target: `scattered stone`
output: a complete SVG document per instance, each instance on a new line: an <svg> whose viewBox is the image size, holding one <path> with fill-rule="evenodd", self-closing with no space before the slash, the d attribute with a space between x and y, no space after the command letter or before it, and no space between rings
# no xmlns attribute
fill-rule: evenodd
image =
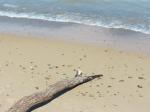
<svg viewBox="0 0 150 112"><path fill-rule="evenodd" d="M35 62L31 61L29 62L32 64Z"/></svg>
<svg viewBox="0 0 150 112"><path fill-rule="evenodd" d="M140 93L139 96L139 97L143 97Z"/></svg>
<svg viewBox="0 0 150 112"><path fill-rule="evenodd" d="M130 76L128 78L130 79L134 77Z"/></svg>
<svg viewBox="0 0 150 112"><path fill-rule="evenodd" d="M78 69L82 68L80 67L79 65Z"/></svg>
<svg viewBox="0 0 150 112"><path fill-rule="evenodd" d="M46 81L47 80L51 79L49 77L45 77Z"/></svg>
<svg viewBox="0 0 150 112"><path fill-rule="evenodd" d="M144 77L138 77L138 79L144 79Z"/></svg>
<svg viewBox="0 0 150 112"><path fill-rule="evenodd" d="M51 64L48 64L48 66L51 66Z"/></svg>
<svg viewBox="0 0 150 112"><path fill-rule="evenodd" d="M110 77L110 79L114 80L115 78L114 77Z"/></svg>
<svg viewBox="0 0 150 112"><path fill-rule="evenodd" d="M98 97L103 97L100 95L98 95Z"/></svg>
<svg viewBox="0 0 150 112"><path fill-rule="evenodd" d="M128 65L126 64L123 65L127 68L128 68Z"/></svg>
<svg viewBox="0 0 150 112"><path fill-rule="evenodd" d="M119 80L119 82L124 82L124 80Z"/></svg>
<svg viewBox="0 0 150 112"><path fill-rule="evenodd" d="M62 66L64 67L66 65L63 64Z"/></svg>
<svg viewBox="0 0 150 112"><path fill-rule="evenodd" d="M109 88L113 86L109 85L107 87Z"/></svg>
<svg viewBox="0 0 150 112"><path fill-rule="evenodd" d="M96 87L100 87L100 85L96 85Z"/></svg>
<svg viewBox="0 0 150 112"><path fill-rule="evenodd" d="M49 69L52 69L52 67L49 67Z"/></svg>
<svg viewBox="0 0 150 112"><path fill-rule="evenodd" d="M118 94L115 93L112 95L116 96Z"/></svg>
<svg viewBox="0 0 150 112"><path fill-rule="evenodd" d="M106 91L106 93L111 93L108 91Z"/></svg>
<svg viewBox="0 0 150 112"><path fill-rule="evenodd" d="M86 56L88 55L83 55L84 58L88 57Z"/></svg>
<svg viewBox="0 0 150 112"><path fill-rule="evenodd" d="M5 64L5 66L8 66L10 64Z"/></svg>
<svg viewBox="0 0 150 112"><path fill-rule="evenodd" d="M114 107L115 105L115 107L119 105L113 104Z"/></svg>
<svg viewBox="0 0 150 112"><path fill-rule="evenodd" d="M60 68L57 66L55 66L55 68Z"/></svg>
<svg viewBox="0 0 150 112"><path fill-rule="evenodd" d="M68 67L72 67L74 65L67 65Z"/></svg>
<svg viewBox="0 0 150 112"><path fill-rule="evenodd" d="M136 90L137 93L140 91Z"/></svg>
<svg viewBox="0 0 150 112"><path fill-rule="evenodd" d="M104 52L108 52L108 50L104 50Z"/></svg>
<svg viewBox="0 0 150 112"><path fill-rule="evenodd" d="M81 93L82 96L86 96L86 94L85 93Z"/></svg>
<svg viewBox="0 0 150 112"><path fill-rule="evenodd" d="M137 85L138 88L143 88L143 86L141 85Z"/></svg>
<svg viewBox="0 0 150 112"><path fill-rule="evenodd" d="M39 88L40 87L36 87L34 88L38 90Z"/></svg>
<svg viewBox="0 0 150 112"><path fill-rule="evenodd" d="M75 69L73 69L73 71L78 71Z"/></svg>
<svg viewBox="0 0 150 112"><path fill-rule="evenodd" d="M100 93L98 90L97 93Z"/></svg>
<svg viewBox="0 0 150 112"><path fill-rule="evenodd" d="M36 68L39 66L35 65L33 66Z"/></svg>
<svg viewBox="0 0 150 112"><path fill-rule="evenodd" d="M27 69L24 67L22 67L22 69Z"/></svg>
<svg viewBox="0 0 150 112"><path fill-rule="evenodd" d="M32 80L34 77L35 76L31 76Z"/></svg>
<svg viewBox="0 0 150 112"><path fill-rule="evenodd" d="M81 61L82 61L82 58L78 59Z"/></svg>

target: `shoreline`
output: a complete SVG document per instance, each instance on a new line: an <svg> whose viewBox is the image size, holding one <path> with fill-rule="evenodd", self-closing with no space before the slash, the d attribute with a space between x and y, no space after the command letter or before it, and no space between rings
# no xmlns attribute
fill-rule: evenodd
<svg viewBox="0 0 150 112"><path fill-rule="evenodd" d="M141 52L130 50L125 49L121 48L118 48L103 44L101 45L90 43L83 42L79 41L69 40L57 38L50 38L44 37L44 38L40 36L37 37L36 35L32 36L34 35L31 36L31 35L26 36L28 35L24 35L20 36L22 35L5 34L1 34L0 39L0 41L4 39L5 38L9 40L9 39L11 40L15 40L13 39L18 40L18 39L21 40L29 40L36 41L40 41L48 43L54 43L68 45L66 44L70 45L81 46L89 48L99 49L103 49L107 50L105 51L106 53L108 49L109 50L115 52L123 53L126 54L135 55L141 57L149 57L150 55L150 54L145 52Z"/></svg>
<svg viewBox="0 0 150 112"><path fill-rule="evenodd" d="M23 36L25 37L46 38L54 40L58 40L72 42L80 43L85 44L94 45L102 47L114 48L131 52L137 52L145 54L150 54L150 44L149 46L150 40L150 35L143 34L141 33L128 30L121 29L101 28L103 27L90 26L78 24L70 23L54 22L50 22L38 20L14 19L16 18L0 18L1 22L0 23L0 33L2 34L9 35L13 35L22 37Z"/></svg>

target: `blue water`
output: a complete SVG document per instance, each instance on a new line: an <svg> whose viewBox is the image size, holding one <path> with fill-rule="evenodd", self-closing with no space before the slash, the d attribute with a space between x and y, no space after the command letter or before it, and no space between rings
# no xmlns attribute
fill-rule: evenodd
<svg viewBox="0 0 150 112"><path fill-rule="evenodd" d="M150 0L0 0L0 16L5 16L13 18L17 18L36 19L40 19L49 21L68 22L79 23L89 25L94 25L109 28L120 28L127 29L135 31L138 31L143 33L150 34Z"/></svg>

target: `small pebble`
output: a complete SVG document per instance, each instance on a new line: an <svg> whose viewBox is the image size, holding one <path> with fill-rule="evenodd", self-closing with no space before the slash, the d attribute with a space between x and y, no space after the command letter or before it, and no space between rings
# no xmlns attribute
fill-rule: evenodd
<svg viewBox="0 0 150 112"><path fill-rule="evenodd" d="M109 88L113 86L109 85L108 85Z"/></svg>
<svg viewBox="0 0 150 112"><path fill-rule="evenodd" d="M38 87L34 87L38 90L40 88Z"/></svg>
<svg viewBox="0 0 150 112"><path fill-rule="evenodd" d="M138 77L138 79L144 79L144 77Z"/></svg>
<svg viewBox="0 0 150 112"><path fill-rule="evenodd" d="M138 88L143 88L143 86L141 85L137 85Z"/></svg>
<svg viewBox="0 0 150 112"><path fill-rule="evenodd" d="M119 80L119 82L124 82L124 80Z"/></svg>

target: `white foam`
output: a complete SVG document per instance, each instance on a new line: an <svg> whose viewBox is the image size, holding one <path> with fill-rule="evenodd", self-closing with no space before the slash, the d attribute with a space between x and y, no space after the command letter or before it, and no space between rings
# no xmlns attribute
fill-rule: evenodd
<svg viewBox="0 0 150 112"><path fill-rule="evenodd" d="M124 25L119 21L114 21L113 23L107 24L100 21L94 21L87 19L88 20L83 19L80 17L76 17L64 15L58 15L55 17L51 17L44 15L42 15L38 14L38 15L34 13L18 13L12 12L0 11L0 16L5 16L13 18L21 18L34 19L45 20L49 21L64 22L69 22L82 24L95 26L99 26L107 28L115 28L122 29L120 28L130 30L143 33L148 34L150 34L150 29L147 29L143 27L142 28L140 27L128 25Z"/></svg>
<svg viewBox="0 0 150 112"><path fill-rule="evenodd" d="M11 8L17 8L18 6L17 5L9 4L3 4L4 7Z"/></svg>

